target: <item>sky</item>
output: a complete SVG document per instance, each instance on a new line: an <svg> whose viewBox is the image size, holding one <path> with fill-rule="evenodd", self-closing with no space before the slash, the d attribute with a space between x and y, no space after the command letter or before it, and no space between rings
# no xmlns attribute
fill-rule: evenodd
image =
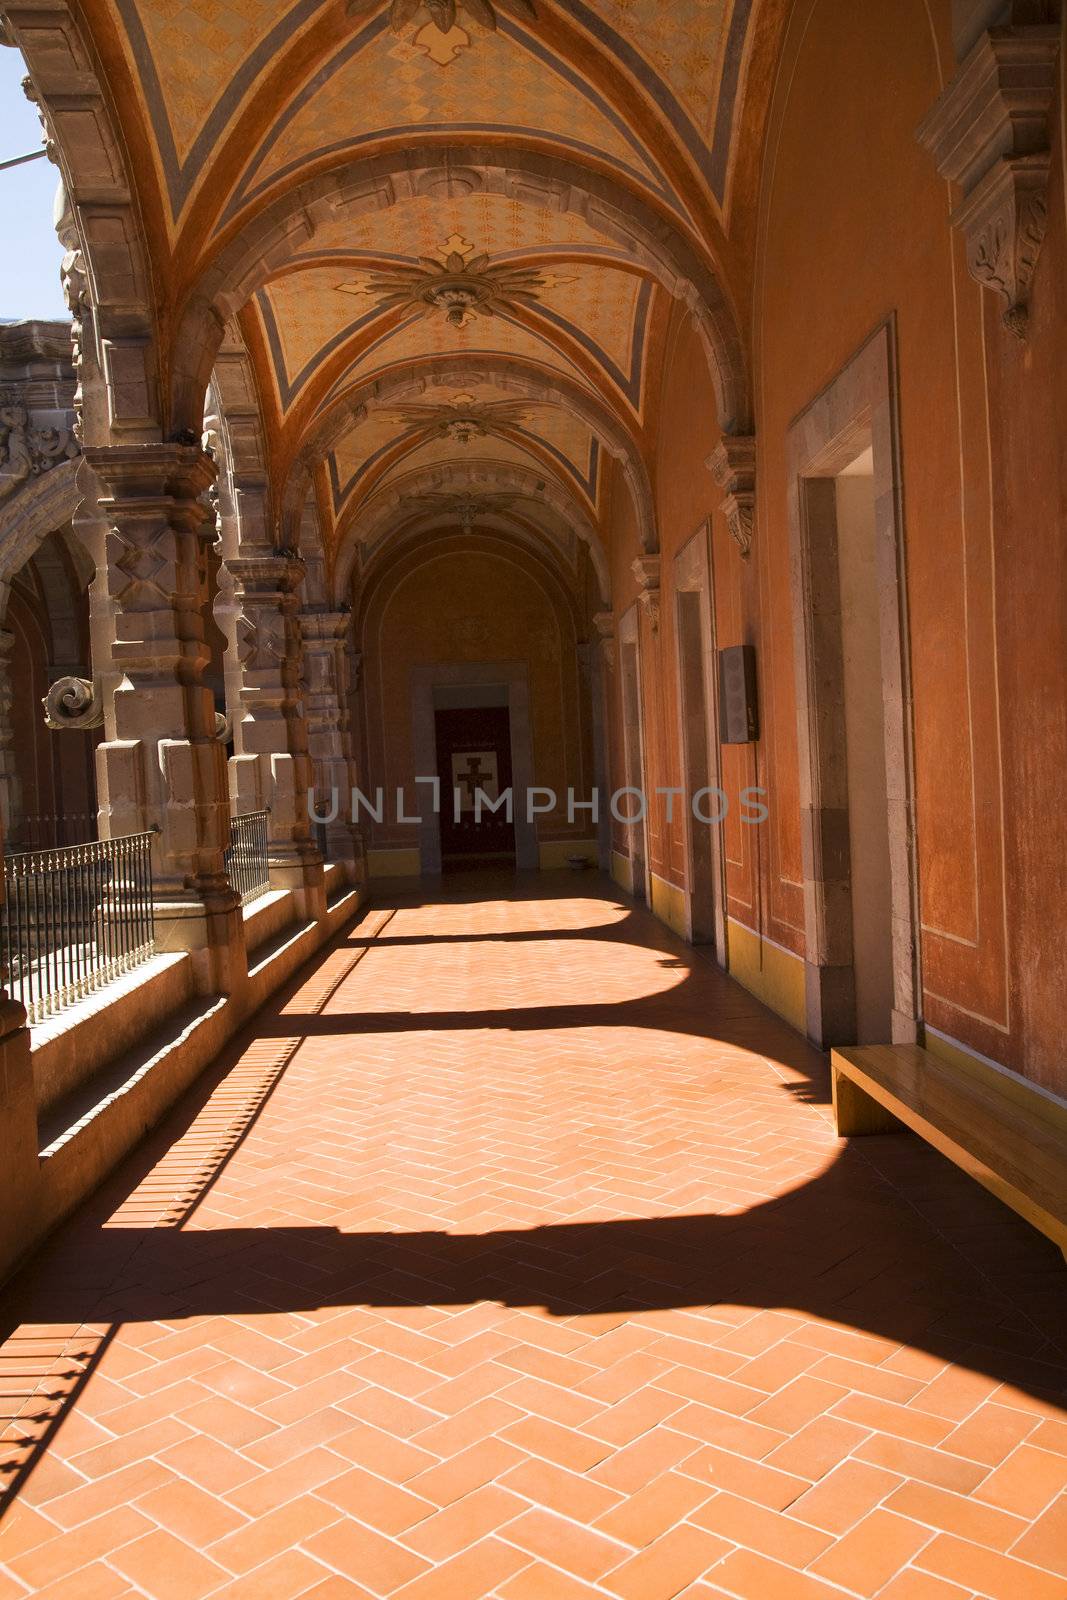
<svg viewBox="0 0 1067 1600"><path fill-rule="evenodd" d="M59 170L44 158L13 169L0 170L0 214L4 222L0 234L0 322L28 318L68 318L62 294L59 273L63 252L55 233L52 218ZM14 48L0 47L0 162L42 147L42 132L36 109L25 97L20 85L26 69L21 56Z"/></svg>

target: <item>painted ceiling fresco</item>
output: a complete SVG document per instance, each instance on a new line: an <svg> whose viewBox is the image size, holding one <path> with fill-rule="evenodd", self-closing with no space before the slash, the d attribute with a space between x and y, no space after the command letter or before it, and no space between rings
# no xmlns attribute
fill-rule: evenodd
<svg viewBox="0 0 1067 1600"><path fill-rule="evenodd" d="M752 0L541 0L500 4L491 32L463 6L447 33L435 27L426 5L394 32L388 1L350 6L349 35L338 49L335 30L320 26L337 7L332 0L298 0L282 7L269 0L112 0L156 135L172 208L176 215L201 177L210 154L284 58L314 35L317 46L287 84L287 102L277 108L269 131L252 152L241 183L249 191L314 153L408 129L438 127L497 128L593 149L653 187L669 188L656 160L606 95L570 58L593 45L702 173L712 193L722 198Z"/></svg>
<svg viewBox="0 0 1067 1600"><path fill-rule="evenodd" d="M518 50L506 33L480 30L476 45L459 53L445 71L413 37L396 36L386 28L361 48L359 36L333 58L317 79L298 94L253 156L242 179L238 197L242 202L310 158L345 147L355 153L368 135L352 118L353 106L373 105L376 138L384 131L448 127L475 130L494 128L513 137L525 134L581 152L601 151L653 190L666 194L669 186L649 155L603 97L560 63L530 50Z"/></svg>
<svg viewBox="0 0 1067 1600"><path fill-rule="evenodd" d="M579 417L557 406L516 398L486 382L457 389L452 385L430 385L417 400L370 411L335 444L328 462L335 517L341 515L353 495L369 494L423 466L449 460L465 467L487 459L512 462L544 474L546 469L595 508L599 484L600 442ZM478 430L464 438L462 425L473 417Z"/></svg>
<svg viewBox="0 0 1067 1600"><path fill-rule="evenodd" d="M113 27L151 131L161 232L191 291L237 239L258 239L261 213L291 207L286 246L249 277L243 321L279 493L288 474L324 457L329 524L422 466L483 460L533 467L595 517L608 450L618 455L620 434L648 465L649 364L672 297L692 292L687 273L656 252L670 230L699 254L708 227L720 227L755 0L457 0L454 10L411 0L86 0L86 13ZM391 372L406 374L451 355L462 358L468 392L454 419L447 385L401 406L376 408L338 439L329 419ZM554 375L600 432L558 399L517 404L525 374L532 392Z"/></svg>
<svg viewBox="0 0 1067 1600"><path fill-rule="evenodd" d="M534 294L512 301L505 291L491 306L475 308L460 324L410 305L399 306L400 327L382 306L379 272L358 260L339 259L336 265L313 267L275 279L255 297L273 364L274 386L283 411L289 407L326 357L351 338L360 342L352 347L351 376L354 381L372 365L392 365L410 358L415 351L434 355L475 352L523 355L571 376L584 376L574 353L585 353L604 383L610 385L639 412L652 284L630 271L551 259L542 264L535 251L525 256L538 270ZM498 258L491 258L485 273L491 282ZM415 269L417 258L405 257L405 267ZM449 237L468 249L460 233ZM563 334L562 350L555 342L554 335Z"/></svg>

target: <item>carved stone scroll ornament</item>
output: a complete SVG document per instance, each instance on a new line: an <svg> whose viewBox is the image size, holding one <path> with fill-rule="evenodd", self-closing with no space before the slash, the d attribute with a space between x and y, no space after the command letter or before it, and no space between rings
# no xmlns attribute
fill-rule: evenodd
<svg viewBox="0 0 1067 1600"><path fill-rule="evenodd" d="M103 724L104 716L103 702L92 681L69 675L54 682L42 702L45 708L45 722L50 729L83 731L97 728Z"/></svg>
<svg viewBox="0 0 1067 1600"><path fill-rule="evenodd" d="M755 527L756 479L756 442L752 436L725 436L706 464L725 494L721 507L731 535L739 547L743 560L750 557Z"/></svg>
<svg viewBox="0 0 1067 1600"><path fill-rule="evenodd" d="M661 598L661 563L659 555L647 555L637 558L631 566L639 587L639 599L645 609L653 634L659 633Z"/></svg>
<svg viewBox="0 0 1067 1600"><path fill-rule="evenodd" d="M940 176L960 186L964 197L950 218L965 238L968 268L975 281L998 294L1006 303L1004 325L1020 339L1027 335L1032 284L1046 229L1048 176L1051 164L1049 118L1056 87L1059 28L1054 26L995 27L982 35L917 131L918 140L933 156Z"/></svg>
<svg viewBox="0 0 1067 1600"><path fill-rule="evenodd" d="M59 462L72 459L79 454L78 445L67 429L50 426L35 426L17 388L0 388L0 498L6 497L31 477L40 475Z"/></svg>

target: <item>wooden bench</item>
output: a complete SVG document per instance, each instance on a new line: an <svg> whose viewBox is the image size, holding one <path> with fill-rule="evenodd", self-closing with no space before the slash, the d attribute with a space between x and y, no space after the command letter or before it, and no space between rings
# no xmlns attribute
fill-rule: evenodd
<svg viewBox="0 0 1067 1600"><path fill-rule="evenodd" d="M957 1066L921 1047L872 1045L835 1049L831 1055L834 1110L838 1134L845 1137L892 1131L903 1122L1057 1244L1067 1258L1067 1104L1014 1076L968 1058L965 1066Z"/></svg>

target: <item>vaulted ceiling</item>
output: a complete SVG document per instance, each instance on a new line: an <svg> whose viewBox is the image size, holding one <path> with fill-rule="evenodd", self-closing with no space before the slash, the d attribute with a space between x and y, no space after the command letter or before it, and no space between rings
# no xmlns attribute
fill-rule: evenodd
<svg viewBox="0 0 1067 1600"><path fill-rule="evenodd" d="M609 457L623 461L636 498L647 492L658 358L672 305L681 298L702 328L723 421L744 411L738 273L729 222L753 43L773 0L455 0L83 0L134 177L161 303L161 341L179 368L184 345L227 323L229 343L242 342L254 370L265 472L279 508L296 481L317 495L331 562L391 505L398 522L436 493L471 516L473 488L548 528L546 493L561 516L596 527Z"/></svg>

